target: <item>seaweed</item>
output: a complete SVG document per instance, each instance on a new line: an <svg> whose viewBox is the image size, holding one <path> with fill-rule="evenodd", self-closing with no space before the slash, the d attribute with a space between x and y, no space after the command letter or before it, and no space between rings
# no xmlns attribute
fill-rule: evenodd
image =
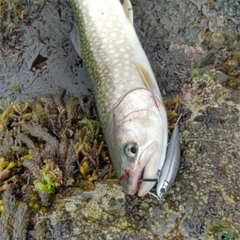
<svg viewBox="0 0 240 240"><path fill-rule="evenodd" d="M47 143L54 153L59 149L59 144L56 138L55 138L49 134L47 129L42 128L42 126L41 125L23 124L22 127L30 133L31 133L31 135L44 141Z"/></svg>
<svg viewBox="0 0 240 240"><path fill-rule="evenodd" d="M12 168L15 167L16 164L14 162L10 162L6 161L4 157L0 157L0 183L4 181L4 179L8 177L10 173Z"/></svg>
<svg viewBox="0 0 240 240"><path fill-rule="evenodd" d="M17 202L15 197L14 196L13 187L9 186L7 190L5 191L3 195L4 211L1 213L0 218L0 225L1 239L26 239L27 230L29 223L29 217L28 208L27 204L26 204L22 202L21 203Z"/></svg>
<svg viewBox="0 0 240 240"><path fill-rule="evenodd" d="M44 221L40 221L36 223L34 227L34 239L38 240L42 239L46 239L46 225Z"/></svg>
<svg viewBox="0 0 240 240"><path fill-rule="evenodd" d="M43 166L41 171L42 175L42 180L35 183L35 187L38 192L39 194L40 192L40 197L41 197L43 193L45 195L46 192L46 196L51 195L53 195L55 192L56 188L62 184L62 173L58 166L53 162L50 160L44 160L45 165Z"/></svg>
<svg viewBox="0 0 240 240"><path fill-rule="evenodd" d="M171 98L168 98L164 100L164 105L166 106L168 119L169 125L169 134L171 129L172 130L174 127L176 122L177 122L180 115L182 100L182 96L181 94L177 94L177 95Z"/></svg>
<svg viewBox="0 0 240 240"><path fill-rule="evenodd" d="M64 164L65 173L64 184L65 186L69 186L73 185L74 181L73 177L73 173L75 168L75 166L74 166L77 160L76 153L75 155L74 148L74 141L71 139L68 144L68 148L64 148L67 150L62 152L64 153L63 154L67 152ZM64 147L64 145L61 141L60 148L61 146L60 152ZM61 157L64 159L64 156ZM66 143L65 147L67 145ZM65 139L67 138L62 138Z"/></svg>
<svg viewBox="0 0 240 240"><path fill-rule="evenodd" d="M84 190L95 189L95 182L107 178L113 178L114 172L100 126L96 119L96 115L93 106L93 98L84 96L81 100L71 97L66 97L65 91L61 91L58 95L44 95L40 97L32 103L26 102L13 102L8 98L0 100L0 215L0 230L2 239L26 239L27 234L29 239L43 239L43 235L47 237L49 227L43 222L39 225L30 224L28 219L33 217L36 211L46 212L52 205L58 193L62 194L71 187L79 187ZM50 235L58 236L60 230L56 229ZM65 226L65 223L59 223L59 227ZM12 186L16 188L15 192ZM22 200L19 202L15 199ZM31 208L31 212L27 209Z"/></svg>
<svg viewBox="0 0 240 240"><path fill-rule="evenodd" d="M234 240L237 240L238 238L238 234L236 231L236 229L228 223L223 221L216 220L216 221L209 225L206 232L207 233L207 237L213 239Z"/></svg>
<svg viewBox="0 0 240 240"><path fill-rule="evenodd" d="M211 71L203 69L204 68L194 68L191 72L191 77L194 78L198 78L198 79L202 78L204 74L208 75L210 78L210 79L214 80L215 78L215 76Z"/></svg>
<svg viewBox="0 0 240 240"><path fill-rule="evenodd" d="M22 198L32 201L36 201L37 194L42 205L49 206L54 198L59 189L71 186L79 186L84 189L93 189L95 181L114 176L107 149L100 126L93 112L92 107L93 103L91 98L84 97L79 100L76 98L67 98L65 90L56 95L42 95L37 100L32 103L24 102L23 103L11 102L9 98L0 100L0 191L5 191L12 182L21 182L22 190ZM87 115L93 118L86 118Z"/></svg>

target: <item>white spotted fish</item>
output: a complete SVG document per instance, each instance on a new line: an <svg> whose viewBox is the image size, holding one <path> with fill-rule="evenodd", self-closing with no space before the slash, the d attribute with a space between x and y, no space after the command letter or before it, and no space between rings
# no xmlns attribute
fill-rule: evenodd
<svg viewBox="0 0 240 240"><path fill-rule="evenodd" d="M155 184L153 181L141 181L141 179L156 179L158 171L162 169L166 153L167 140L168 136L168 126L166 112L164 107L159 89L149 62L135 31L133 24L133 16L131 4L129 0L124 0L122 5L119 0L70 0L74 13L77 24L77 36L75 36L75 48L80 55L91 80L92 86L100 120L108 146L112 162L117 175L125 192L131 195L136 194L143 196L148 193Z"/></svg>

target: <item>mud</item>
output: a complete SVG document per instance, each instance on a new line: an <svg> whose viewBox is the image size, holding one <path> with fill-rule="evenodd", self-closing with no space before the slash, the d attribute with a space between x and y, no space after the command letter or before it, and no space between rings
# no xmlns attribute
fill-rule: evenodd
<svg viewBox="0 0 240 240"><path fill-rule="evenodd" d="M69 6L68 1L39 1L37 2L27 1L21 4L21 10L17 1L10 1L5 13L1 17L2 27L2 40L0 45L2 49L0 61L0 78L1 84L0 97L5 97L10 96L12 100L18 99L27 100L35 98L42 94L51 93L56 93L59 88L67 89L68 93L78 97L82 94L86 94L90 88L90 84L88 80L80 58L76 54L71 43L70 33L74 23L73 18L73 14ZM18 16L22 14L22 19Z"/></svg>

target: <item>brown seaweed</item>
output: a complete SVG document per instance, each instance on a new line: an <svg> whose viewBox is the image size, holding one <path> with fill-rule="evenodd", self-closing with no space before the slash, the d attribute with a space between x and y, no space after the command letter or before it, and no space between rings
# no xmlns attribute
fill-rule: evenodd
<svg viewBox="0 0 240 240"><path fill-rule="evenodd" d="M85 189L94 189L94 181L101 178L112 177L114 173L110 165L110 160L99 124L95 119L95 115L91 113L92 103L92 98L83 97L80 101L75 98L67 98L64 90L55 96L45 95L42 96L32 104L26 102L20 103L12 102L8 99L4 99L0 101L0 107L1 111L0 118L1 129L0 134L0 155L3 159L4 167L0 168L0 191L4 191L11 182L20 180L22 184L28 184L27 191L23 192L28 195L23 198L35 199L36 192L44 205L49 205L51 199L59 187L65 187L75 185L79 185ZM93 119L83 118L87 115L91 115ZM28 176L28 183L23 176ZM22 175L16 174L22 171Z"/></svg>
<svg viewBox="0 0 240 240"><path fill-rule="evenodd" d="M14 195L13 189L14 188L10 187L4 192L3 196L4 208L5 209L3 213L1 213L0 218L0 225L1 239L26 239L27 229L27 228L29 224L29 219L28 206L24 203L18 203L15 198Z"/></svg>

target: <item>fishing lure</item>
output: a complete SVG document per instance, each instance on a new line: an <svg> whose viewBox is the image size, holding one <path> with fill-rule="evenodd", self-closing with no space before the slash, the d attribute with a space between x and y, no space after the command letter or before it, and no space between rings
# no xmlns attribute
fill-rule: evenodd
<svg viewBox="0 0 240 240"><path fill-rule="evenodd" d="M170 141L168 145L167 152L165 160L163 167L158 173L158 177L155 179L143 179L140 181L149 182L157 182L156 195L150 192L148 192L159 200L165 195L171 186L174 182L177 175L180 163L180 136L179 132L178 121L175 125Z"/></svg>
<svg viewBox="0 0 240 240"><path fill-rule="evenodd" d="M167 192L171 186L174 182L178 172L180 161L180 140L179 129L178 124L176 124L173 131L167 151L165 162L161 172L159 172L159 177L157 181L157 187L156 191L158 199L160 200Z"/></svg>

